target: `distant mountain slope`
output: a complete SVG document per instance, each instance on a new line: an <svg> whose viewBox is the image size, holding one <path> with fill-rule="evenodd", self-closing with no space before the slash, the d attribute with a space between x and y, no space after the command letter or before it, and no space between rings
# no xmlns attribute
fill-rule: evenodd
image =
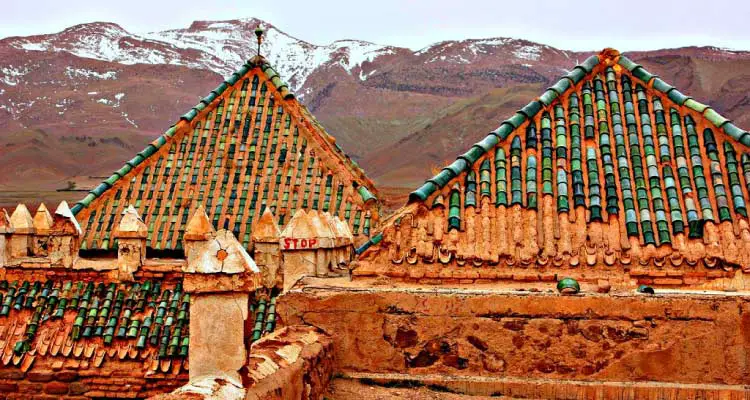
<svg viewBox="0 0 750 400"><path fill-rule="evenodd" d="M455 152L482 137L512 112L592 53L571 52L520 39L498 38L440 42L417 51L355 40L342 40L320 46L292 37L268 23L252 18L226 21L196 21L189 28L147 33L131 33L116 24L100 22L74 26L55 34L0 39L0 164L4 172L0 177L0 205L3 191L24 189L47 190L63 187L72 179L87 185L89 175L107 175L166 128L255 52L254 30L260 23L268 31L261 51L349 154L382 185L409 188L430 176L430 168L456 156ZM750 53L709 47L629 53L631 57L686 93L711 104L742 127L750 129Z"/></svg>

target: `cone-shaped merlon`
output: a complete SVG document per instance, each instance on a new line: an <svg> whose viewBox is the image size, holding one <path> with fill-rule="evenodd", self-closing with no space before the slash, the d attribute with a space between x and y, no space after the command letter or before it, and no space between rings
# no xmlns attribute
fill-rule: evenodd
<svg viewBox="0 0 750 400"><path fill-rule="evenodd" d="M330 225L324 215L324 214L316 210L312 210L308 215L310 223L314 230L313 233L314 237L329 239L334 239L334 234L331 229Z"/></svg>
<svg viewBox="0 0 750 400"><path fill-rule="evenodd" d="M335 218L337 229L337 234L338 232L337 238L345 242L343 243L348 245L353 243L353 236L350 229L348 224L337 216Z"/></svg>
<svg viewBox="0 0 750 400"><path fill-rule="evenodd" d="M52 226L53 222L52 216L44 203L41 203L36 213L33 218L33 223L35 230L39 233L44 231L48 231Z"/></svg>
<svg viewBox="0 0 750 400"><path fill-rule="evenodd" d="M115 233L116 237L121 238L146 238L148 235L148 231L147 227L138 214L137 210L130 204L123 213L123 216Z"/></svg>
<svg viewBox="0 0 750 400"><path fill-rule="evenodd" d="M188 263L185 272L196 273L223 273L227 274L248 273L258 273L260 271L255 262L236 238L230 230L220 230L217 232L208 234L212 240L198 241L190 244L193 250L187 253Z"/></svg>
<svg viewBox="0 0 750 400"><path fill-rule="evenodd" d="M64 230L65 226L69 224L73 227L78 235L82 235L82 230L78 222L72 212L67 202L64 199L58 206L54 214L53 219L53 230Z"/></svg>
<svg viewBox="0 0 750 400"><path fill-rule="evenodd" d="M253 226L252 237L253 242L262 242L266 243L271 242L278 242L280 235L280 230L274 215L269 208L266 208L261 217Z"/></svg>
<svg viewBox="0 0 750 400"><path fill-rule="evenodd" d="M13 231L7 210L3 208L0 208L0 234L5 233L9 233Z"/></svg>
<svg viewBox="0 0 750 400"><path fill-rule="evenodd" d="M191 218L188 222L184 236L184 240L205 240L211 234L215 232L214 228L202 205L199 205Z"/></svg>
<svg viewBox="0 0 750 400"><path fill-rule="evenodd" d="M16 233L24 234L28 234L33 233L34 229L34 222L32 217L27 207L23 204L19 204L11 216L10 219L11 226L12 226Z"/></svg>
<svg viewBox="0 0 750 400"><path fill-rule="evenodd" d="M292 217L287 224L285 228L281 233L281 238L288 237L295 237L297 232L307 232L311 229L307 225L307 212L303 209L298 209Z"/></svg>

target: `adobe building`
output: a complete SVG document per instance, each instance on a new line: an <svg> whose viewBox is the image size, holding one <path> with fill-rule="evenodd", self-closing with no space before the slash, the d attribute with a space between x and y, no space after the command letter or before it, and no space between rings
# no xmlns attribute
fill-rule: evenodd
<svg viewBox="0 0 750 400"><path fill-rule="evenodd" d="M711 398L744 399L750 397L750 232L747 210L750 187L750 134L610 48L580 65L410 195L408 205L381 219L375 186L294 97L262 56L252 59L145 149L73 207L0 210L0 394L9 399L95 399L112 398L203 399L276 399L367 398L369 389L418 388L429 390L434 398L482 395L524 398ZM354 397L334 390L342 382L363 387Z"/></svg>

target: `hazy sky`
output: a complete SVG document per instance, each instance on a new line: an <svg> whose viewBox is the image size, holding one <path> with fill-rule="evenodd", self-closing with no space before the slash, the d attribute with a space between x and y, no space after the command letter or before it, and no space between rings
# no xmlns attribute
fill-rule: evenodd
<svg viewBox="0 0 750 400"><path fill-rule="evenodd" d="M400 1L396 0L356 1L314 0L302 1L280 0L182 0L120 0L116 1L88 0L4 0L0 18L0 37L57 32L74 24L96 21L116 22L132 33L186 27L194 20L218 20L249 17L256 17L266 20L291 35L316 44L326 44L337 39L360 39L418 49L440 40L495 37L501 36L523 38L570 50L598 50L605 47L614 47L620 50L651 49L692 45L710 45L750 50L750 0L683 0L679 1L653 0L602 1L464 0Z"/></svg>

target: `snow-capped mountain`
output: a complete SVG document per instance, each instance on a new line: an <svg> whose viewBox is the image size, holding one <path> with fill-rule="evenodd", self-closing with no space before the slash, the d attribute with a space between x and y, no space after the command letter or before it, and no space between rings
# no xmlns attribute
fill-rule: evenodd
<svg viewBox="0 0 750 400"><path fill-rule="evenodd" d="M15 48L29 51L66 52L79 57L130 65L139 64L169 64L209 70L226 77L256 53L254 29L259 25L266 29L265 39L260 51L277 69L295 91L301 87L311 72L325 64L336 63L349 72L376 57L395 53L394 48L356 40L340 40L325 46L318 46L293 37L260 20L251 18L229 21L196 21L188 28L138 34L129 32L118 25L110 23L93 23L74 26L56 34L6 39L7 44ZM12 79L12 74L8 73L5 78Z"/></svg>

